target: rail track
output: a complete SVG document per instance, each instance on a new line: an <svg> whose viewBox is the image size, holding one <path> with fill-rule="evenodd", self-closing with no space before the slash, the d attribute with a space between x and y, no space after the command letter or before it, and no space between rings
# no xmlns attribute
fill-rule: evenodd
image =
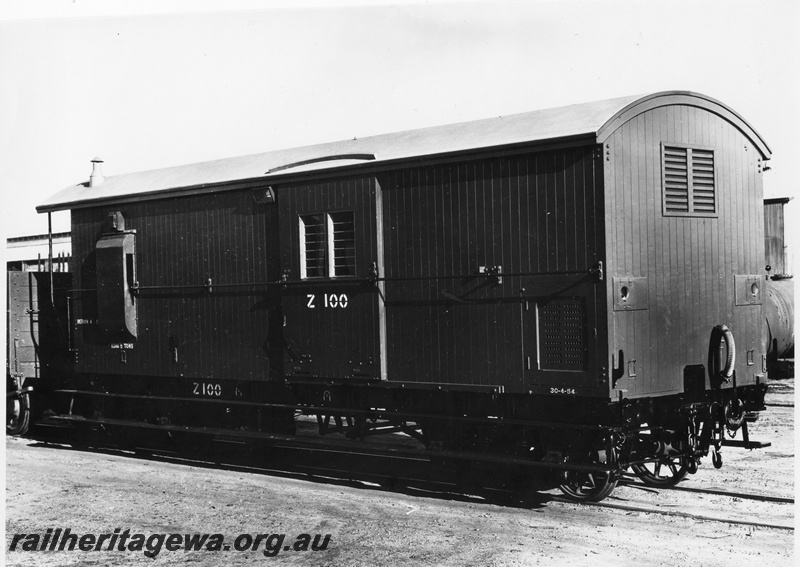
<svg viewBox="0 0 800 567"><path fill-rule="evenodd" d="M725 524L782 530L794 532L793 526L773 522L744 520L737 518L665 509L657 505L643 504L628 504L612 501L619 498L614 496L601 502L590 502L576 503L562 496L544 493L523 496L500 489L488 489L484 491L483 497L498 503L523 507L528 503L558 502L579 508L584 505L608 509L676 517L690 519L695 521L716 522ZM723 491L690 487L652 488L638 482L627 481L623 484L636 488L643 488L652 493L669 492L689 492L705 494L714 497L755 501L774 504L780 506L793 506L795 498L781 497L750 493ZM314 472L318 475L333 474L333 470L319 468ZM452 490L462 498L466 496L458 492L459 488L451 485ZM385 479L375 478L382 487L386 488ZM403 479L410 483L420 479ZM395 482L401 482L399 478Z"/></svg>
<svg viewBox="0 0 800 567"><path fill-rule="evenodd" d="M366 488L424 494L443 499L486 501L506 506L520 507L539 506L547 503L577 507L586 506L630 513L654 514L698 521L789 531L794 531L792 521L760 521L748 516L746 501L770 507L766 513L762 512L758 517L777 519L793 517L794 498L737 491L729 491L681 485L669 488L653 488L641 483L633 474L626 474L620 481L620 486L655 495L688 493L701 494L708 498L705 505L716 513L708 513L666 508L678 504L639 497L629 491L621 496L617 490L614 496L601 502L577 504L549 490L536 489L522 493L509 489L501 484L487 485L483 482L493 477L484 470L461 476L453 474L455 468L436 464L435 456L423 451L416 455L406 450L371 448L358 451L350 447L327 446L320 452L321 448L283 443L271 447L269 459L256 463L232 460L229 455L237 453L244 443L232 437L215 441L222 453L210 459L179 454L166 448L140 447L129 449L110 447L89 443L86 450L112 452L160 461L178 463L199 467L210 467L311 480L356 485ZM63 446L63 442L46 434L42 439Z"/></svg>
<svg viewBox="0 0 800 567"><path fill-rule="evenodd" d="M697 521L714 522L728 524L789 531L793 532L795 527L776 523L751 521L732 518L718 517L702 514L697 514L675 510L667 510L655 507L622 504L604 501L596 503L583 503L584 505L626 511L677 517L689 519ZM554 500L569 502L560 497L555 497Z"/></svg>
<svg viewBox="0 0 800 567"><path fill-rule="evenodd" d="M695 493L722 496L741 499L784 504L795 504L795 498L773 496L760 494L751 494L710 489L698 488L678 485L670 489L674 491L691 492ZM636 486L646 486L637 482Z"/></svg>
<svg viewBox="0 0 800 567"><path fill-rule="evenodd" d="M770 521L755 521L725 515L725 511L731 511L731 504L738 504L742 501L758 502L770 505L770 509L774 512L760 515L771 518L790 515L793 519L793 506L795 502L795 498L781 496L689 486L685 484L664 488L651 487L638 480L634 475L626 473L624 477L620 482L620 486L626 486L654 494L671 493L689 493L705 495L714 499L719 498L722 505L722 515L713 515L666 509L664 503L656 504L641 501L631 504L613 501L620 500L619 496L613 497L606 501L595 503L587 503L591 505L633 512L655 514L685 518L697 521L709 521L729 524L794 531L794 526ZM779 514L787 507L792 507L791 514ZM568 501L558 495L555 499L561 501Z"/></svg>

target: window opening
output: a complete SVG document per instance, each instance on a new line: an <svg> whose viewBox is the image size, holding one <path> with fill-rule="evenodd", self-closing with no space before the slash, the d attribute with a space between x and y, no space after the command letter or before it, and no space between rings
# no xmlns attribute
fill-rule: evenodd
<svg viewBox="0 0 800 567"><path fill-rule="evenodd" d="M716 197L714 151L710 149L663 145L662 150L663 197L663 214L669 216L716 216Z"/></svg>
<svg viewBox="0 0 800 567"><path fill-rule="evenodd" d="M355 276L355 223L353 210L344 212L304 215L300 215L300 237L301 241L300 256L301 279L329 277L338 277Z"/></svg>
<svg viewBox="0 0 800 567"><path fill-rule="evenodd" d="M334 213L328 214L328 228L330 252L329 276L355 276L355 230L354 215L352 211Z"/></svg>

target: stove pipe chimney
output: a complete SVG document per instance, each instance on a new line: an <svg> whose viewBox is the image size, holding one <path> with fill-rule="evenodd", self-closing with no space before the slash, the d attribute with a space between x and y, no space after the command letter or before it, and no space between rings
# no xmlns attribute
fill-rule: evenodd
<svg viewBox="0 0 800 567"><path fill-rule="evenodd" d="M93 165L93 169L90 177L89 184L90 187L93 187L101 185L105 179L102 173L102 167L103 161L100 157L96 157L90 161Z"/></svg>

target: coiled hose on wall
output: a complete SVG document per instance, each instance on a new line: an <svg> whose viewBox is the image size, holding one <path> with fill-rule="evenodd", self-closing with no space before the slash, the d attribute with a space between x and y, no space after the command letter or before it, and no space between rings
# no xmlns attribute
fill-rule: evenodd
<svg viewBox="0 0 800 567"><path fill-rule="evenodd" d="M719 379L726 383L730 381L734 371L736 351L734 338L732 332L725 324L715 326L712 331L709 347L708 367L709 371L709 376L713 379ZM720 368L720 358L718 355L720 348L724 341L726 352L726 357L724 366Z"/></svg>

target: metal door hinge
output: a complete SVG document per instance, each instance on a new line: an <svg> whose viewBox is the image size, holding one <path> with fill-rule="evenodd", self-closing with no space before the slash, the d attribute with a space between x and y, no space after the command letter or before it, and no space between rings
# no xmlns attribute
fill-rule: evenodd
<svg viewBox="0 0 800 567"><path fill-rule="evenodd" d="M602 261L598 261L594 266L589 269L589 273L595 275L598 281L604 281L604 266Z"/></svg>

